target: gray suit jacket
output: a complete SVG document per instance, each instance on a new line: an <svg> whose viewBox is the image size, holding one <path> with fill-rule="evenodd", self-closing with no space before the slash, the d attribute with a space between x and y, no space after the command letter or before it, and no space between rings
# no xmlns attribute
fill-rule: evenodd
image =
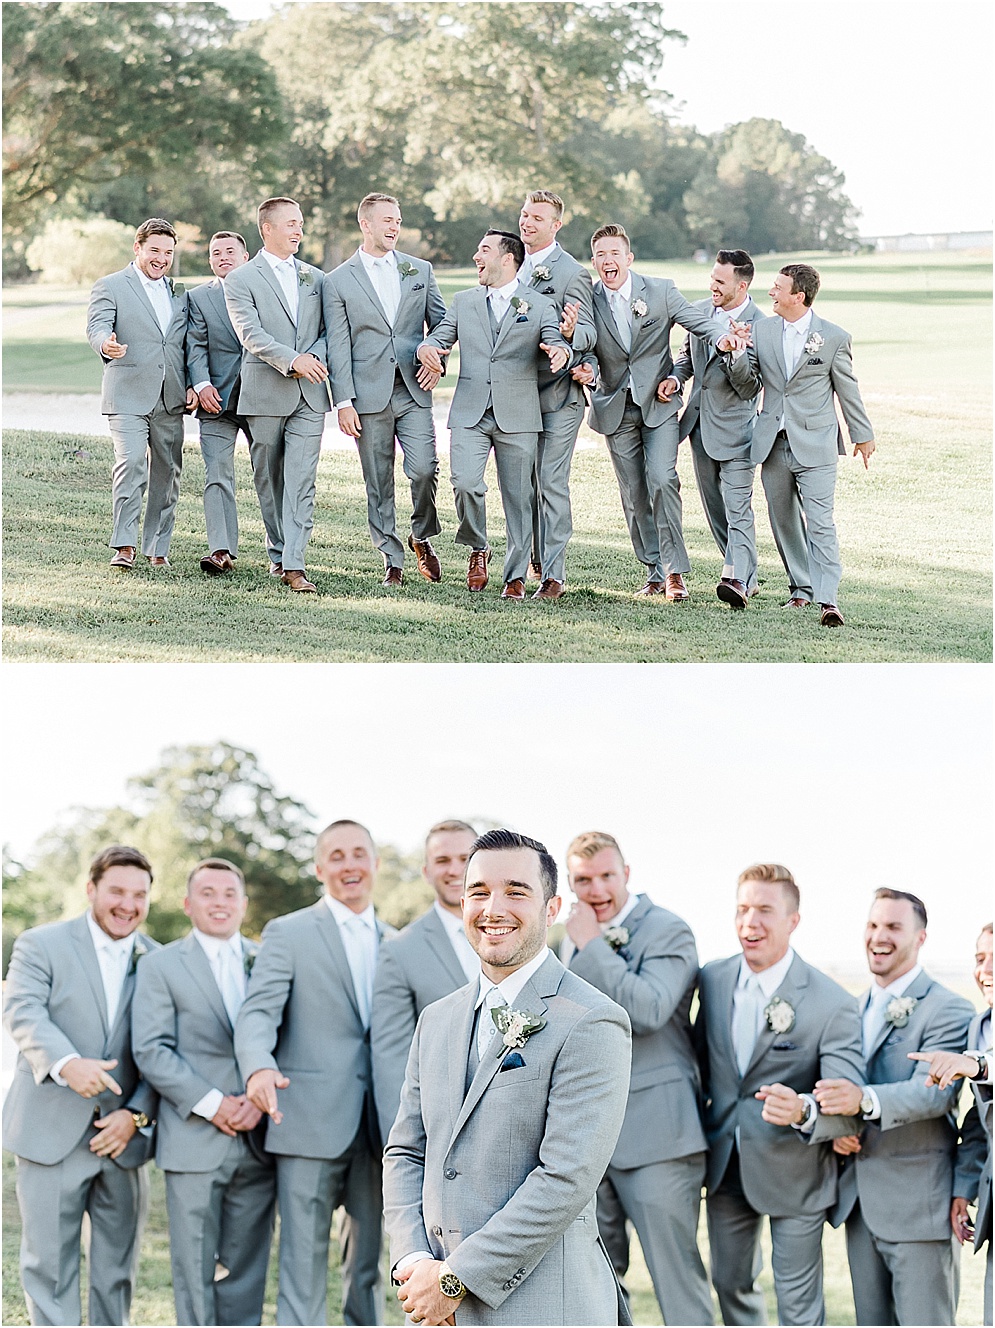
<svg viewBox="0 0 995 1328"><path fill-rule="evenodd" d="M113 1027L108 1027L106 1002L96 953L84 915L71 920L28 929L15 941L6 983L4 1024L19 1049L13 1081L3 1107L4 1146L30 1161L50 1166L64 1159L87 1136L97 1108L101 1116L124 1106L155 1119L158 1102L154 1089L141 1079L131 1051L131 1009L136 970L159 945L144 933L137 937L130 970L125 978ZM86 1058L119 1061L111 1074L122 1090L120 1098L108 1090L89 1100L49 1078L50 1067L72 1050ZM141 1166L151 1154L153 1139L138 1131L115 1162L124 1169Z"/></svg>
<svg viewBox="0 0 995 1328"><path fill-rule="evenodd" d="M458 292L443 320L425 340L424 344L450 350L458 340L460 349L459 375L448 419L449 427L475 427L490 405L498 428L505 432L539 432L542 427L537 375L543 363L548 367L546 352L539 350L540 343L571 349L558 330L560 319L552 299L520 285L514 294L530 306L523 316L510 307L499 326L496 342L492 337L487 305L488 288L481 286Z"/></svg>
<svg viewBox="0 0 995 1328"><path fill-rule="evenodd" d="M433 908L381 945L374 983L371 1023L372 1066L374 1090L382 1139L386 1140L397 1113L410 1048L418 1018L424 1007L466 985L466 976L437 912Z"/></svg>
<svg viewBox="0 0 995 1328"><path fill-rule="evenodd" d="M695 1026L705 1101L705 1129L710 1151L706 1181L710 1193L723 1179L739 1129L740 1175L744 1194L754 1210L772 1216L815 1215L832 1207L837 1196L837 1165L829 1140L853 1132L851 1118L819 1116L815 1130L810 1135L762 1121L762 1103L753 1097L762 1084L779 1082L799 1092L810 1092L819 1078L846 1078L858 1084L866 1083L857 1002L843 988L796 955L776 994L792 1006L796 1022L784 1035L762 1028L745 1074L740 1077L732 1039L733 994L739 971L740 955L706 964L699 978L700 1007Z"/></svg>
<svg viewBox="0 0 995 1328"><path fill-rule="evenodd" d="M669 338L675 322L710 342L717 341L725 330L717 328L707 313L688 302L670 279L646 277L633 271L630 304L640 300L648 306L646 313L631 319L631 342L628 352L622 345L606 291L600 280L594 284L594 309L597 338L595 353L600 372L592 393L589 423L599 433L611 435L618 431L621 423L630 376L633 383L633 398L641 410L645 425L654 427L675 415L680 403L676 393L670 402L662 402L655 396L659 383L674 372Z"/></svg>
<svg viewBox="0 0 995 1328"><path fill-rule="evenodd" d="M324 413L330 406L326 383L314 384L303 378L290 377L293 362L301 353L310 353L327 363L326 343L323 326L321 292L323 276L320 270L295 259L299 280L297 321L295 326L280 283L260 250L253 259L230 272L223 284L225 301L234 330L243 348L239 409L242 415L290 416L304 398L312 409Z"/></svg>
<svg viewBox="0 0 995 1328"><path fill-rule="evenodd" d="M420 405L431 406L432 396L417 384L415 352L423 337L440 323L446 310L431 264L398 251L397 261L417 268L414 274L400 277L401 296L393 328L388 321L358 252L325 276L322 291L332 397L335 404L351 398L358 413L377 413L387 408L398 368L413 399Z"/></svg>
<svg viewBox="0 0 995 1328"><path fill-rule="evenodd" d="M224 284L220 278L215 279L190 291L188 295L189 312L186 339L187 380L192 385L209 380L221 397L222 413L238 413L238 393L242 355L242 346L235 332L225 303ZM199 419L217 418L199 407L197 414Z"/></svg>
<svg viewBox="0 0 995 1328"><path fill-rule="evenodd" d="M134 265L98 280L92 288L87 315L87 337L93 349L103 360L101 412L105 414L147 414L153 411L162 393L167 410L178 413L184 410L187 384L184 359L184 338L187 321L187 295L183 293L172 297L173 317L164 335ZM103 357L100 348L113 331L119 343L128 347L126 356L109 361Z"/></svg>
<svg viewBox="0 0 995 1328"><path fill-rule="evenodd" d="M846 453L834 403L835 394L854 443L872 440L874 431L866 414L852 366L850 334L813 313L807 345L816 336L823 337L823 344L810 353L803 352L790 378L786 380L782 344L783 321L778 317L765 318L754 325L753 346L734 363L728 355L730 381L742 390L757 392L764 388L763 406L753 430L752 459L761 464L771 452L778 431L785 430L796 459L804 466L827 465Z"/></svg>
<svg viewBox="0 0 995 1328"><path fill-rule="evenodd" d="M592 350L596 343L597 335L593 319L593 294L591 277L585 268L557 244L551 253L540 266L549 269L549 279L541 279L533 275L526 288L554 300L560 318L567 303L580 303L578 319L571 345L576 356ZM540 365L539 378L540 406L544 414L561 408L568 402L586 404L583 389L571 376L569 364L557 374L553 373L545 357Z"/></svg>
<svg viewBox="0 0 995 1328"><path fill-rule="evenodd" d="M643 896L624 922L631 938L617 953L602 939L593 941L571 957L570 970L608 995L628 1013L632 1029L632 1067L625 1118L611 1165L625 1170L706 1150L700 1114L700 1077L692 1040L689 1012L699 973L694 935L682 919Z"/></svg>
<svg viewBox="0 0 995 1328"><path fill-rule="evenodd" d="M372 1085L369 1035L362 1022L348 963L337 923L322 898L314 905L271 921L263 931L261 948L235 1028L235 1051L242 1080L247 1083L252 1073L261 1068L277 1068L291 1080L290 1087L279 1091L282 1124L268 1123L265 1148L271 1153L318 1158L337 1158L349 1148L357 1132ZM378 921L380 939L394 931Z"/></svg>
<svg viewBox="0 0 995 1328"><path fill-rule="evenodd" d="M708 457L721 461L741 457L748 458L757 411L757 393L752 391L752 385L743 388L744 397L731 382L729 357L716 353L711 343L696 335L689 334L674 364L673 375L683 387L693 377L693 386L681 415L679 436L682 441L698 425L702 445ZM750 324L765 317L750 297L739 321ZM712 311L712 302L707 298L693 303L695 308Z"/></svg>
<svg viewBox="0 0 995 1328"><path fill-rule="evenodd" d="M245 1091L235 1060L232 1027L205 952L192 933L162 949L139 967L132 1013L134 1057L144 1077L161 1095L155 1160L162 1170L185 1172L212 1172L224 1162L233 1141L207 1120L192 1113L193 1106L213 1088L227 1095ZM259 947L243 936L242 947L248 968Z"/></svg>
<svg viewBox="0 0 995 1328"><path fill-rule="evenodd" d="M549 956L515 1001L515 1009L541 1014L547 1022L520 1051L521 1067L502 1069L506 1050L498 1041L478 1064L467 1091L466 1080L478 989L476 982L427 1007L420 1018L411 1051L399 1114L390 1134L384 1161L385 1216L393 1262L420 1249L444 1259L471 1290L457 1312L461 1324L606 1324L619 1322L618 1289L598 1233L594 1197L614 1148L624 1113L629 1070L629 1021L621 1009Z"/></svg>
<svg viewBox="0 0 995 1328"><path fill-rule="evenodd" d="M850 1133L861 1135L862 1152L840 1160L839 1199L831 1221L835 1227L846 1219L859 1199L862 1217L874 1235L886 1241L923 1241L949 1239L954 1157L957 1139L956 1105L959 1083L942 1092L925 1084L929 1065L907 1059L912 1050L963 1050L972 1013L969 1003L937 983L924 970L904 993L917 1002L905 1027L898 1028L886 1023L867 1057L867 1083L874 1088L882 1107L880 1120L865 1122L862 1117L850 1118ZM860 999L861 1014L866 1007L869 992ZM914 1192L917 1203L908 1202Z"/></svg>
<svg viewBox="0 0 995 1328"><path fill-rule="evenodd" d="M988 1083L969 1083L974 1100L961 1126L953 1184L953 1194L977 1203L974 1246L976 1251L992 1239L992 1187L993 1087L989 1077ZM965 1048L979 1049L980 1026L987 1011L981 1011L972 1019Z"/></svg>

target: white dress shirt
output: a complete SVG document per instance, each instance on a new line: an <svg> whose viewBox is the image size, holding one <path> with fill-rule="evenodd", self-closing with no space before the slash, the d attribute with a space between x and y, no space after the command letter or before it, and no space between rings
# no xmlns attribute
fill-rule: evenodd
<svg viewBox="0 0 995 1328"><path fill-rule="evenodd" d="M623 347L628 351L631 346L631 332L632 312L630 307L632 299L632 280L631 273L626 276L623 286L616 291L604 286L605 293L608 299ZM629 385L631 389L632 382L630 374Z"/></svg>
<svg viewBox="0 0 995 1328"><path fill-rule="evenodd" d="M602 935L610 928L621 926L626 918L636 906L639 901L639 896L629 893L626 900L616 914L604 923L598 923ZM565 966L569 966L577 948L568 935L561 946L561 961Z"/></svg>
<svg viewBox="0 0 995 1328"><path fill-rule="evenodd" d="M234 1024L241 1004L245 997L246 977L240 932L236 932L232 937L226 939L209 936L195 928L192 933L206 955L230 1020ZM210 1089L192 1108L192 1112L210 1121L220 1108L224 1095L220 1089Z"/></svg>
<svg viewBox="0 0 995 1328"><path fill-rule="evenodd" d="M382 257L377 257L360 248L357 252L376 292L388 321L393 328L401 296L401 288L396 255L392 250Z"/></svg>
<svg viewBox="0 0 995 1328"><path fill-rule="evenodd" d="M489 289L488 297L495 320L500 325L510 306L510 300L516 294L516 290L519 285L519 278L517 274L511 281L500 287L493 287Z"/></svg>
<svg viewBox="0 0 995 1328"><path fill-rule="evenodd" d="M105 999L108 1029L113 1028L120 1002L121 993L133 954L136 933L117 941L106 934L94 921L92 911L88 910L85 917L98 962ZM50 1068L49 1075L59 1086L68 1086L61 1076L61 1070L71 1059L80 1058L80 1053L74 1051L58 1059Z"/></svg>
<svg viewBox="0 0 995 1328"><path fill-rule="evenodd" d="M379 940L376 927L375 913L372 903L361 913L356 913L338 900L326 893L323 897L338 926L349 966L357 1002L364 1027L369 1028L373 981Z"/></svg>
<svg viewBox="0 0 995 1328"><path fill-rule="evenodd" d="M520 280L526 284L531 281L535 268L539 266L548 266L547 261L557 247L557 241L554 240L551 244L532 254L526 253L522 267L518 274Z"/></svg>
<svg viewBox="0 0 995 1328"><path fill-rule="evenodd" d="M294 255L282 260L277 256L264 248L260 252L276 276L286 297L288 307L295 325L297 321L299 298L299 278Z"/></svg>
<svg viewBox="0 0 995 1328"><path fill-rule="evenodd" d="M443 908L437 899L432 906L443 925L466 977L468 982L476 981L480 974L480 960L467 939L461 917L455 915Z"/></svg>
<svg viewBox="0 0 995 1328"><path fill-rule="evenodd" d="M173 313L172 302L172 297L165 277L153 280L146 276L134 261L132 265L149 299L163 334L165 334L171 322Z"/></svg>
<svg viewBox="0 0 995 1328"><path fill-rule="evenodd" d="M869 999L865 1007L862 1018L862 1050L865 1061L869 1059L870 1052L885 1024L885 1010L890 1000L901 996L922 972L922 965L916 964L907 972L888 985L883 987L876 983L872 986ZM873 1109L864 1115L864 1119L869 1120L879 1119L881 1112L880 1103L876 1093L872 1087L865 1086L866 1094L873 1102Z"/></svg>
<svg viewBox="0 0 995 1328"><path fill-rule="evenodd" d="M787 377L790 377L802 357L804 344L808 337L812 319L812 309L810 308L797 321L792 322L782 319L782 351Z"/></svg>

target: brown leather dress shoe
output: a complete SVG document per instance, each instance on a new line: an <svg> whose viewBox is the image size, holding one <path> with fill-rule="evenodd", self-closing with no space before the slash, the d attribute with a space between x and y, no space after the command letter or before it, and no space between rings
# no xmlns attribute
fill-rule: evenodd
<svg viewBox="0 0 995 1328"><path fill-rule="evenodd" d="M643 586L635 593L639 596L647 596L665 594L666 590L666 583L652 579L647 579Z"/></svg>
<svg viewBox="0 0 995 1328"><path fill-rule="evenodd" d="M491 558L491 549L475 550L470 553L467 577L467 584L470 591L482 591L486 586L489 580L487 566Z"/></svg>
<svg viewBox="0 0 995 1328"><path fill-rule="evenodd" d="M427 581L435 583L441 581L441 563L429 541L420 541L409 535L408 546L415 555L419 572Z"/></svg>
<svg viewBox="0 0 995 1328"><path fill-rule="evenodd" d="M161 556L149 556L148 560L151 568L169 568L171 565L167 557Z"/></svg>
<svg viewBox="0 0 995 1328"><path fill-rule="evenodd" d="M781 607L791 609L804 609L808 607L811 602L799 597L792 597Z"/></svg>
<svg viewBox="0 0 995 1328"><path fill-rule="evenodd" d="M821 612L820 625L827 627L839 627L845 625L843 616L838 607L834 604L821 604Z"/></svg>
<svg viewBox="0 0 995 1328"><path fill-rule="evenodd" d="M302 593L316 593L316 587L306 576L303 570L296 569L283 571L281 579L293 592Z"/></svg>
<svg viewBox="0 0 995 1328"><path fill-rule="evenodd" d="M537 581L539 582L543 581L542 570L540 563L534 560L530 560L527 575L527 580Z"/></svg>
<svg viewBox="0 0 995 1328"><path fill-rule="evenodd" d="M723 602L728 604L734 609L746 609L749 597L744 585L740 580L729 578L722 578L716 588L717 597Z"/></svg>
<svg viewBox="0 0 995 1328"><path fill-rule="evenodd" d="M124 546L116 550L110 561L110 565L129 569L134 567L136 555L136 549L132 546Z"/></svg>
<svg viewBox="0 0 995 1328"><path fill-rule="evenodd" d="M218 576L223 575L233 570L233 562L227 550L220 550L209 553L200 559L200 568L210 576Z"/></svg>
<svg viewBox="0 0 995 1328"><path fill-rule="evenodd" d="M680 602L688 600L690 597L681 574L677 573L669 573L666 579L666 598L672 602Z"/></svg>
<svg viewBox="0 0 995 1328"><path fill-rule="evenodd" d="M565 587L563 582L550 578L543 580L538 590L537 589L531 597L535 599L552 600L557 600L563 596Z"/></svg>
<svg viewBox="0 0 995 1328"><path fill-rule="evenodd" d="M402 569L398 567L388 566L385 571L385 574L382 583L383 587L399 587L402 585L403 577Z"/></svg>
<svg viewBox="0 0 995 1328"><path fill-rule="evenodd" d="M524 600L525 596L525 581L520 578L513 579L505 583L501 592L501 597L506 599L520 601Z"/></svg>

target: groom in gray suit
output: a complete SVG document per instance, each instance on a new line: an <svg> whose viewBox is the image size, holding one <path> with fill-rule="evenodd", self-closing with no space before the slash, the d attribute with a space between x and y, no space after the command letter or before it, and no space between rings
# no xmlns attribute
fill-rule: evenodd
<svg viewBox="0 0 995 1328"><path fill-rule="evenodd" d="M260 1324L275 1211L275 1174L272 1158L264 1153L258 1127L263 1115L246 1097L234 1056L233 1028L259 946L239 933L248 902L242 870L227 860L211 857L194 866L188 879L184 908L194 927L190 934L152 955L139 969L133 1012L134 1057L144 1076L161 1096L155 1159L165 1176L176 1323L187 1325ZM219 1264L226 1270L222 1278L215 1274Z"/></svg>
<svg viewBox="0 0 995 1328"><path fill-rule="evenodd" d="M477 979L481 965L463 930L461 902L465 871L476 832L465 821L445 820L433 826L426 837L423 874L437 896L430 910L381 945L374 984L371 1026L371 1046L374 1089L382 1139L386 1140L397 1113L407 1060L418 1017L425 1006Z"/></svg>
<svg viewBox="0 0 995 1328"><path fill-rule="evenodd" d="M568 882L577 899L568 916L561 958L573 972L604 992L626 1010L632 1025L632 1072L625 1117L618 1143L598 1192L598 1225L620 1279L628 1271L628 1218L635 1225L665 1324L712 1324L712 1295L697 1244L698 1217L705 1174L706 1145L700 1115L700 1078L693 1045L689 1013L698 975L697 951L690 927L677 915L628 890L629 869L613 836L589 831L575 838L567 849Z"/></svg>
<svg viewBox="0 0 995 1328"><path fill-rule="evenodd" d="M789 599L785 607L804 608L813 600L821 605L821 625L831 627L844 625L836 600L842 572L833 511L838 456L846 453L836 411L837 400L854 444L854 455L860 454L866 468L876 447L853 371L850 334L818 316L811 307L820 287L819 273L808 264L787 264L776 276L770 292L774 316L754 324L752 346L732 359L729 378L741 391L755 393L764 387L763 405L753 431L751 458L761 469L774 539L789 579Z"/></svg>
<svg viewBox="0 0 995 1328"><path fill-rule="evenodd" d="M187 375L199 402L200 445L205 467L204 509L209 553L200 560L201 569L211 577L231 573L238 546L238 521L235 494L234 452L239 430L250 440L248 421L237 412L242 349L231 322L224 297L224 281L229 273L249 260L245 239L239 233L224 231L211 236L208 258L215 280L195 288L188 294L189 316L186 340Z"/></svg>
<svg viewBox="0 0 995 1328"><path fill-rule="evenodd" d="M817 1079L845 1079L855 1086L865 1082L857 1002L832 980L803 961L789 945L799 921L799 891L790 872L778 864L758 864L741 873L737 890L736 927L743 954L706 964L699 977L699 1012L695 1023L705 1102L705 1129L708 1142L707 1211L712 1278L726 1325L767 1323L763 1294L755 1282L761 1269L760 1232L763 1214L770 1219L773 1273L779 1324L824 1324L822 1232L837 1195L837 1159L828 1140L849 1133L846 1120L820 1113L813 1094Z"/></svg>
<svg viewBox="0 0 995 1328"><path fill-rule="evenodd" d="M385 564L384 586L401 585L405 549L397 534L394 492L395 438L402 450L404 471L411 484L412 518L408 546L415 555L420 574L431 583L441 580L441 566L429 539L441 531L436 506L438 468L431 392L439 377L413 360L421 339L443 319L445 308L431 264L395 250L401 227L400 204L392 195L372 193L360 202L357 215L364 241L357 252L323 279L323 300L331 391L341 431L356 440L367 491L369 533Z"/></svg>
<svg viewBox="0 0 995 1328"><path fill-rule="evenodd" d="M128 1324L149 1190L143 1165L150 1155L157 1096L140 1075L132 1056L131 1009L137 968L142 959L159 947L137 929L148 915L152 869L138 849L115 845L103 850L91 863L86 888L90 909L82 917L25 930L15 942L6 979L4 1025L20 1051L13 1080L3 1108L3 1144L17 1155L17 1192L22 1221L21 1276L31 1324L80 1324L81 1314L79 1257L83 1214L89 1215L89 1324Z"/></svg>
<svg viewBox="0 0 995 1328"><path fill-rule="evenodd" d="M135 259L127 268L98 280L92 289L87 316L87 339L104 364L101 410L107 417L115 451L112 478L113 521L111 566L134 567L142 502L148 486L148 500L142 533L142 550L153 567L168 567L168 552L174 525L182 458L184 409L196 405L196 395L187 389L184 359L184 337L187 320L187 298L168 276L177 236L170 222L152 217L139 226L134 244Z"/></svg>
<svg viewBox="0 0 995 1328"><path fill-rule="evenodd" d="M238 409L248 420L253 474L265 528L271 575L279 576L293 592L314 593L317 587L305 575L305 552L312 528L316 478L324 420L329 404L321 295L322 271L294 258L304 234L302 212L294 199L278 197L265 200L258 208L258 227L264 246L251 261L231 272L224 282L225 303L243 352Z"/></svg>
<svg viewBox="0 0 995 1328"><path fill-rule="evenodd" d="M555 374L569 363L571 348L560 332L560 316L553 300L522 285L518 276L526 252L520 237L507 232L488 230L473 256L478 273L478 288L457 293L444 319L417 349L417 360L433 374L441 373L444 358L459 341L460 370L448 420L451 431L451 475L459 524L455 541L470 548L467 582L470 591L483 591L488 581L487 565L491 556L487 541L484 474L493 447L504 509L507 539L502 598L524 600L531 539L532 477L542 419L538 385L540 362L546 360Z"/></svg>
<svg viewBox="0 0 995 1328"><path fill-rule="evenodd" d="M248 1098L269 1117L265 1148L276 1157L280 1225L278 1324L325 1324L329 1231L334 1210L341 1205L346 1213L342 1231L342 1322L350 1326L382 1323L383 1301L379 1267L382 1221L381 1146L373 1102L369 1033L373 981L380 941L392 931L376 918L371 900L378 862L370 832L351 820L332 822L317 838L314 869L325 893L313 906L271 921L265 928L250 987L235 1027L235 1051Z"/></svg>
<svg viewBox="0 0 995 1328"><path fill-rule="evenodd" d="M834 1226L844 1223L857 1324L954 1324L957 1282L950 1227L959 1086L953 1084L941 1093L928 1085L929 1066L910 1060L909 1052L962 1049L973 1012L969 1003L932 979L919 962L919 952L926 939L927 911L918 896L884 887L876 891L865 931L865 952L874 983L861 999L863 1055L867 1068L866 1083L855 1085L844 1078L817 1081L814 1095L822 1114L846 1118L851 1130L832 1145L842 1159ZM909 1197L918 1190L924 1201L910 1204Z"/></svg>
<svg viewBox="0 0 995 1328"><path fill-rule="evenodd" d="M556 864L541 843L507 830L494 830L475 840L467 869L463 908L466 935L481 959L481 980L425 1008L415 1033L399 1112L385 1151L384 1197L394 1279L406 1313L417 1323L502 1324L605 1324L629 1321L596 1222L595 1193L614 1148L625 1111L630 1061L630 1021L620 1007L563 967L546 946L547 930L559 911Z"/></svg>

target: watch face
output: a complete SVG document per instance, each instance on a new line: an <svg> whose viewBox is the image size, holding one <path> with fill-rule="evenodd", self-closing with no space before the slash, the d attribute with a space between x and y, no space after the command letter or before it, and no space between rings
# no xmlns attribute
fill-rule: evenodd
<svg viewBox="0 0 995 1328"><path fill-rule="evenodd" d="M149 1117L143 1112L132 1113L136 1128L141 1129L147 1127L149 1123Z"/></svg>
<svg viewBox="0 0 995 1328"><path fill-rule="evenodd" d="M450 1270L440 1275L440 1288L443 1294L450 1298L457 1298L464 1294L465 1288L460 1279Z"/></svg>

